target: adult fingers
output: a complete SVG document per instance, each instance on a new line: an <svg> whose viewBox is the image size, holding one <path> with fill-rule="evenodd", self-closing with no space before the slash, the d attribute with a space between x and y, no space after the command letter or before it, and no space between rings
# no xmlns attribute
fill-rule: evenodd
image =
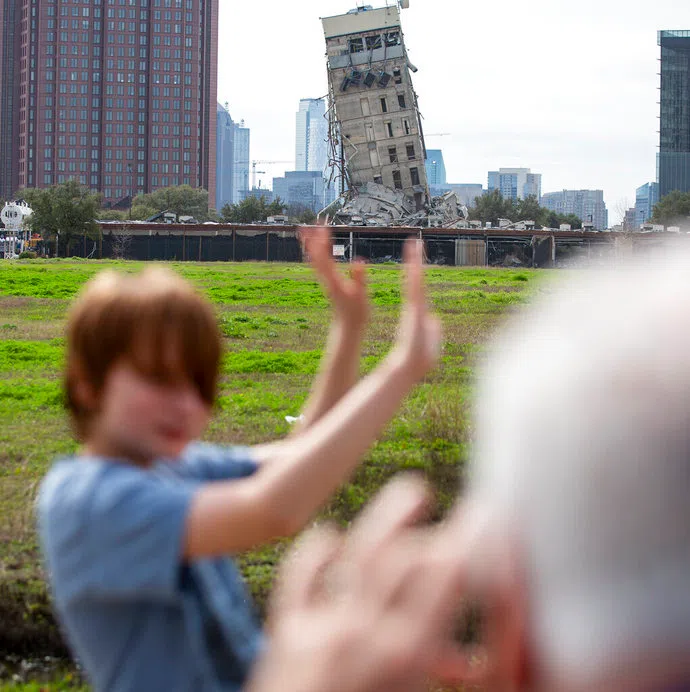
<svg viewBox="0 0 690 692"><path fill-rule="evenodd" d="M288 611L304 607L318 597L322 590L324 573L337 555L342 545L342 539L336 530L330 527L320 527L304 534L282 564L273 597L271 617L279 618Z"/></svg>
<svg viewBox="0 0 690 692"><path fill-rule="evenodd" d="M343 561L347 566L348 562L365 566L371 563L380 551L384 549L396 535L406 528L414 524L429 513L431 497L427 487L423 481L411 475L399 476L389 483L384 488L365 509L354 523L344 549Z"/></svg>

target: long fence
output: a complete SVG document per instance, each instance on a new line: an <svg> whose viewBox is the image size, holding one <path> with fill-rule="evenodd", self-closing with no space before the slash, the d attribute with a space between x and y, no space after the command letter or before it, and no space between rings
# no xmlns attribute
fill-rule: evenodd
<svg viewBox="0 0 690 692"><path fill-rule="evenodd" d="M401 262L404 240L412 235L424 239L426 261L432 264L451 266L493 266L536 267L566 266L587 262L605 262L623 253L638 252L661 243L671 234L641 234L633 237L617 233L508 231L501 229L440 229L355 227L337 226L332 229L335 254L344 262L358 256L372 263ZM297 226L205 224L101 223L101 237L97 241L85 239L72 246L70 254L80 257L175 261L237 261L300 262L304 259ZM303 232L309 233L309 227L302 227Z"/></svg>

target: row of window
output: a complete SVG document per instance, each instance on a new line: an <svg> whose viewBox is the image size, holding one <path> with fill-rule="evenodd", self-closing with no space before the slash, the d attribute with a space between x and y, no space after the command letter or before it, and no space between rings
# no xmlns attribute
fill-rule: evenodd
<svg viewBox="0 0 690 692"><path fill-rule="evenodd" d="M410 186L415 186L420 185L419 169L415 167L409 169ZM394 188L397 189L403 189L402 175L400 170L394 170L392 173ZM381 176L374 176L374 183L383 184L383 180Z"/></svg>

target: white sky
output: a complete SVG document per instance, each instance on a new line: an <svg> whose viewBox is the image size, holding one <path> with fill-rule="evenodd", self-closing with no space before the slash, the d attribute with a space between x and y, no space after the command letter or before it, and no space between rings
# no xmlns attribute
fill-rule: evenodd
<svg viewBox="0 0 690 692"><path fill-rule="evenodd" d="M410 9L402 11L403 30L411 61L420 69L413 77L427 133L451 133L443 137L427 137L427 148L442 148L449 183L487 183L487 172L501 167L522 166L543 174L542 192L576 188L603 189L613 225L625 200L632 206L637 187L656 178L656 152L658 144L658 29L690 29L690 1L679 0L410 0ZM259 167L263 186L270 187L272 177L294 168L295 116L300 98L326 96L327 90L324 38L319 17L344 13L357 5L357 0L261 0L256 2L220 0L218 99L228 103L231 115L251 128L251 159L291 162ZM386 0L368 0L375 7L383 6Z"/></svg>

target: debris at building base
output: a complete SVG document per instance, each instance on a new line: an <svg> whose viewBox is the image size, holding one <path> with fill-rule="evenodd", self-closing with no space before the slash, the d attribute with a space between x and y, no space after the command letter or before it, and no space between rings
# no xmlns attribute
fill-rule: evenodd
<svg viewBox="0 0 690 692"><path fill-rule="evenodd" d="M342 205L334 214L331 221L334 225L375 226L391 227L398 226L421 227L458 228L467 223L468 215L467 207L463 205L453 191L447 192L441 196L432 198L421 211L415 211L414 205L404 193L376 183L367 182L357 190L350 191L344 198Z"/></svg>

